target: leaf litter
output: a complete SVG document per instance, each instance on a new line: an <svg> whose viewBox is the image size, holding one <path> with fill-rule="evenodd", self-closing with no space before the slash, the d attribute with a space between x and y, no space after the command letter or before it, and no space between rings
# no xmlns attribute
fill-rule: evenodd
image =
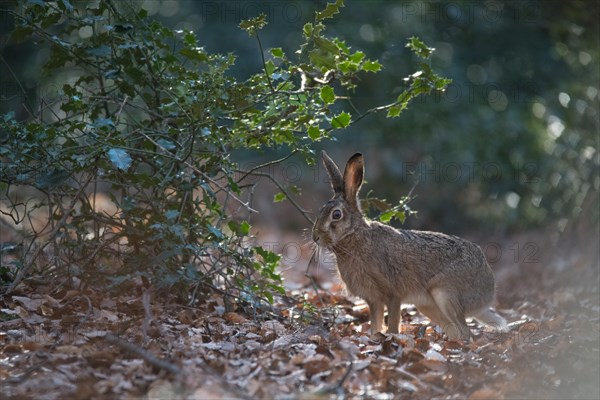
<svg viewBox="0 0 600 400"><path fill-rule="evenodd" d="M411 306L403 306L403 321L400 334L368 334L368 310L364 302L344 294L338 285L327 291L296 287L273 305L281 318L262 320L239 307L227 311L222 297L212 295L193 307L185 306L163 294L138 287L118 296L98 290L62 290L30 283L22 284L14 294L0 298L0 309L4 320L0 322L0 387L4 398L78 399L127 397L168 398L321 398L355 397L386 398L457 398L480 399L520 398L598 398L599 334L597 271L589 267L579 267L575 272L549 273L540 266L505 276L504 286L510 285L513 290L500 296L501 313L512 323L509 333L487 332L474 322L469 323L474 339L469 343L446 340L441 332Z"/></svg>

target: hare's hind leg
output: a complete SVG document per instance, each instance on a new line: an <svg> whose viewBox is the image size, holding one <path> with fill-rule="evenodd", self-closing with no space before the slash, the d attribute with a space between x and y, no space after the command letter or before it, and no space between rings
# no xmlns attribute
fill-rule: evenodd
<svg viewBox="0 0 600 400"><path fill-rule="evenodd" d="M371 334L374 334L378 332L382 332L384 311L384 303L376 300L366 300L369 307L370 314L371 330Z"/></svg>
<svg viewBox="0 0 600 400"><path fill-rule="evenodd" d="M442 327L449 339L453 340L460 339L467 341L471 338L470 331L466 323L464 313L456 295L443 288L435 288L430 290L431 295L435 301L444 319Z"/></svg>
<svg viewBox="0 0 600 400"><path fill-rule="evenodd" d="M428 318L429 318L432 324L437 325L445 332L445 327L450 325L453 323L447 319L436 304L432 298L431 303L427 304L422 304L417 306L418 311L420 312Z"/></svg>
<svg viewBox="0 0 600 400"><path fill-rule="evenodd" d="M486 325L487 330L500 333L505 333L509 331L507 324L505 319L498 314L492 307L486 306L471 315L480 322Z"/></svg>

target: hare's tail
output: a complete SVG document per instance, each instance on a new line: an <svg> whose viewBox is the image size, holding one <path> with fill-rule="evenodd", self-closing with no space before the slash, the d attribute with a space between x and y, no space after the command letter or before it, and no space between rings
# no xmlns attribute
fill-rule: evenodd
<svg viewBox="0 0 600 400"><path fill-rule="evenodd" d="M489 307L485 307L471 315L480 322L488 326L488 328L500 333L504 333L509 331L506 320L496 312L493 308Z"/></svg>

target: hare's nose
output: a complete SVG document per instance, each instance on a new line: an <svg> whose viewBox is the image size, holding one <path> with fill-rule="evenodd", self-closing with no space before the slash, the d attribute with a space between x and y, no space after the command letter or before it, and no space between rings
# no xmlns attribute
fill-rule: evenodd
<svg viewBox="0 0 600 400"><path fill-rule="evenodd" d="M319 234L316 230L313 230L312 235L313 241L317 243L318 243L319 239L320 239Z"/></svg>

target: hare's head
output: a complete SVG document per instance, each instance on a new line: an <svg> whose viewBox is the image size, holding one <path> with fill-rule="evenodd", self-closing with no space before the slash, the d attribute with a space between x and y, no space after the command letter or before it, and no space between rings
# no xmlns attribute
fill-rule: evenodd
<svg viewBox="0 0 600 400"><path fill-rule="evenodd" d="M323 150L321 154L326 169L328 173L334 194L333 198L323 205L313 228L313 240L320 246L330 248L349 234L353 232L365 222L361 211L358 197L358 193L363 181L364 171L363 155L359 153L354 154L347 162L343 176L337 166Z"/></svg>

